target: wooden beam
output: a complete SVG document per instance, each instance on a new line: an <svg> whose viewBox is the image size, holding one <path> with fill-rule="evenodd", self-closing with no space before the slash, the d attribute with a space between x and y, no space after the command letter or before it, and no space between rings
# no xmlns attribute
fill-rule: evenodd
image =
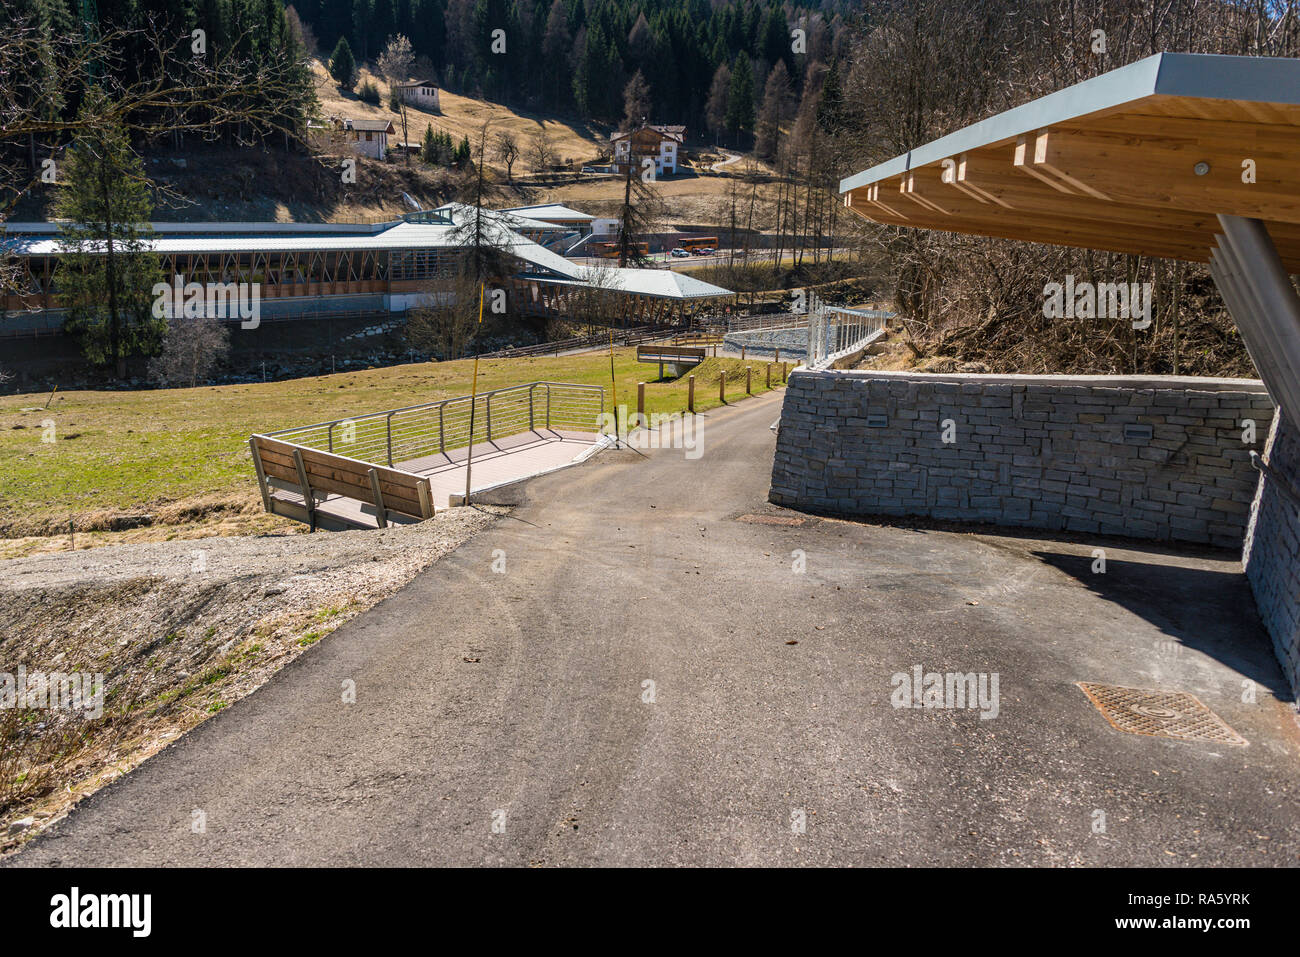
<svg viewBox="0 0 1300 957"><path fill-rule="evenodd" d="M1214 145L1142 134L1091 133L1080 130L1050 130L1040 132L1036 138L1032 169L1046 171L1117 201L1210 213L1300 223L1300 155L1262 148L1258 144L1226 142ZM1254 182L1243 182L1243 160L1254 160Z"/></svg>

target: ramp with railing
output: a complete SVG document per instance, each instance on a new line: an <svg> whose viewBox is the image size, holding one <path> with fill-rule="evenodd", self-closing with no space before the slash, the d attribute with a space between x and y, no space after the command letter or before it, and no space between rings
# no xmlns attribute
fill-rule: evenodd
<svg viewBox="0 0 1300 957"><path fill-rule="evenodd" d="M727 350L762 357L786 357L812 369L823 369L854 358L884 334L887 322L895 314L882 310L835 307L816 302L810 310L804 313L730 323L724 340Z"/></svg>
<svg viewBox="0 0 1300 957"><path fill-rule="evenodd" d="M469 466L474 492L578 462L600 447L604 394L602 387L568 383L535 382L461 397L371 413L251 436L250 446L266 510L321 528L373 528L430 518L465 491Z"/></svg>
<svg viewBox="0 0 1300 957"><path fill-rule="evenodd" d="M859 356L870 344L884 335L887 323L894 314L886 311L827 306L820 303L809 313L807 347L804 363L809 369L827 369L841 361Z"/></svg>

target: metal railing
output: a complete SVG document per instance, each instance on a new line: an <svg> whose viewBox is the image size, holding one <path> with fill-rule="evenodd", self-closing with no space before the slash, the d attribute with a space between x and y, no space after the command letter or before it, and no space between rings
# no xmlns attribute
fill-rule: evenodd
<svg viewBox="0 0 1300 957"><path fill-rule="evenodd" d="M808 343L804 364L811 369L825 369L841 358L853 354L884 334L887 321L894 314L879 310L859 310L828 306L819 303L807 317Z"/></svg>
<svg viewBox="0 0 1300 957"><path fill-rule="evenodd" d="M745 317L729 319L726 324L726 332L743 332L807 328L808 318L807 314L785 313L768 315Z"/></svg>
<svg viewBox="0 0 1300 957"><path fill-rule="evenodd" d="M466 448L470 445L471 396L463 395L435 402L355 416L264 434L287 442L375 464L394 465ZM570 431L597 433L604 410L604 389L598 386L540 381L479 393L474 399L472 444L495 441L530 431Z"/></svg>

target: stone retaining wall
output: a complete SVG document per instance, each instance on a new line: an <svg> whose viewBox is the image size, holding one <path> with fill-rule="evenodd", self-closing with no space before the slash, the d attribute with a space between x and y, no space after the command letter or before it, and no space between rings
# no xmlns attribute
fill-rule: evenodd
<svg viewBox="0 0 1300 957"><path fill-rule="evenodd" d="M864 515L915 516L1241 547L1258 478L1248 454L1263 447L1273 415L1273 404L1259 381L1226 379L963 375L800 371L791 376L783 407L770 496L774 503L806 509ZM1243 420L1254 420L1255 445L1243 443Z"/></svg>

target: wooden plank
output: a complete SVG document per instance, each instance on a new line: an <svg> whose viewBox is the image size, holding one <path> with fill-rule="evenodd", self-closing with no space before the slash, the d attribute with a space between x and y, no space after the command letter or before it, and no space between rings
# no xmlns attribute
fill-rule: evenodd
<svg viewBox="0 0 1300 957"><path fill-rule="evenodd" d="M271 512L270 494L267 483L267 479L257 444L257 436L251 436L249 441L253 461L264 506L266 512Z"/></svg>
<svg viewBox="0 0 1300 957"><path fill-rule="evenodd" d="M302 460L307 479L315 489L357 499L371 505L377 505L368 472L363 476L344 470L324 466L308 459L307 453L314 450L295 449L296 457ZM390 510L422 517L418 491L421 477L373 466L386 507ZM301 486L297 461L291 467L276 459L282 458L276 453L263 450L262 463L266 476ZM393 473L395 480L388 478L384 473ZM317 453L335 459L326 453Z"/></svg>
<svg viewBox="0 0 1300 957"><path fill-rule="evenodd" d="M373 505L373 491L368 482L362 489L355 486L338 483L325 476L318 475L309 475L308 479L314 491L318 493L327 493L339 495ZM418 497L418 489L414 497L383 490L383 504L388 511L420 517L424 517ZM279 466L275 466L267 472L269 480L287 483L296 489L301 490L300 481L295 471L285 470L280 474Z"/></svg>
<svg viewBox="0 0 1300 957"><path fill-rule="evenodd" d="M428 478L422 479L419 484L418 489L420 500L420 509L418 513L411 513L416 515L421 518L432 518L435 514L435 508L433 502L431 484Z"/></svg>
<svg viewBox="0 0 1300 957"><path fill-rule="evenodd" d="M373 493L373 503L376 509L376 517L379 528L387 528L386 510L384 503L384 498L380 486L380 481L377 472L372 468L369 472L369 477L371 486Z"/></svg>
<svg viewBox="0 0 1300 957"><path fill-rule="evenodd" d="M265 437L259 435L259 444L265 451L291 456L294 449L300 449L305 462L319 464L324 467L355 474L360 482L367 482L368 469L374 468L385 482L403 488L413 488L420 477L398 469L374 464L335 453L326 452Z"/></svg>

